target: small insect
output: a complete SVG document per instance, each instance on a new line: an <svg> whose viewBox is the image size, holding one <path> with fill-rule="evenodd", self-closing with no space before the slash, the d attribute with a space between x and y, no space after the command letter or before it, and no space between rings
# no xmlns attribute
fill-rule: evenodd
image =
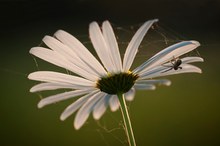
<svg viewBox="0 0 220 146"><path fill-rule="evenodd" d="M162 72L160 73L163 73L169 71L173 69L176 70L181 69L183 68L179 66L182 64L182 60L178 58L174 58L174 59L170 61L172 65L173 66L163 65L163 66L167 67L171 67L169 69Z"/></svg>

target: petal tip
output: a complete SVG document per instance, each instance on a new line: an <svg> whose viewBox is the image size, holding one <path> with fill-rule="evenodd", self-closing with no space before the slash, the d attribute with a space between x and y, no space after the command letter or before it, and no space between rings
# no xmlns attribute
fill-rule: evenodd
<svg viewBox="0 0 220 146"><path fill-rule="evenodd" d="M46 36L43 37L42 41L44 42L50 40L51 36L46 35Z"/></svg>
<svg viewBox="0 0 220 146"><path fill-rule="evenodd" d="M110 106L111 113L112 112L116 112L119 108L119 106Z"/></svg>
<svg viewBox="0 0 220 146"><path fill-rule="evenodd" d="M65 32L64 30L61 29L57 30L54 34L54 35L59 34Z"/></svg>
<svg viewBox="0 0 220 146"><path fill-rule="evenodd" d="M101 116L97 114L93 114L93 118L96 120L98 120L102 117Z"/></svg>
<svg viewBox="0 0 220 146"><path fill-rule="evenodd" d="M78 130L82 127L82 124L77 122L74 122L74 127L77 131Z"/></svg>
<svg viewBox="0 0 220 146"><path fill-rule="evenodd" d="M156 86L152 86L151 90L156 90Z"/></svg>
<svg viewBox="0 0 220 146"><path fill-rule="evenodd" d="M62 121L66 120L66 117L62 114L61 113L60 120Z"/></svg>
<svg viewBox="0 0 220 146"><path fill-rule="evenodd" d="M29 92L33 93L36 92L35 88L33 87L29 89Z"/></svg>
<svg viewBox="0 0 220 146"><path fill-rule="evenodd" d="M158 22L160 20L156 18L157 19L150 20L154 22Z"/></svg>
<svg viewBox="0 0 220 146"><path fill-rule="evenodd" d="M193 41L189 41L192 43L196 45L196 46L200 46L201 45L198 41L192 40Z"/></svg>
<svg viewBox="0 0 220 146"><path fill-rule="evenodd" d="M97 25L99 24L95 21L92 21L89 25L90 27L96 25Z"/></svg>
<svg viewBox="0 0 220 146"><path fill-rule="evenodd" d="M110 24L109 20L105 20L104 22L103 20L103 24L108 24L106 23Z"/></svg>
<svg viewBox="0 0 220 146"><path fill-rule="evenodd" d="M31 80L32 80L32 77L33 73L31 73L26 77Z"/></svg>
<svg viewBox="0 0 220 146"><path fill-rule="evenodd" d="M164 85L169 86L173 83L172 82L168 80L168 81L165 82Z"/></svg>
<svg viewBox="0 0 220 146"><path fill-rule="evenodd" d="M36 47L32 47L29 51L29 53L34 55L34 53L36 49Z"/></svg>
<svg viewBox="0 0 220 146"><path fill-rule="evenodd" d="M44 105L44 102L42 102L42 99L38 104L37 106L39 109L44 107L45 103Z"/></svg>

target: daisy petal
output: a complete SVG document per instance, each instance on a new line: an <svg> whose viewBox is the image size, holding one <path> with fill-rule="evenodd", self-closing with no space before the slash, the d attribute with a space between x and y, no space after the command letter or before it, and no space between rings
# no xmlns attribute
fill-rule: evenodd
<svg viewBox="0 0 220 146"><path fill-rule="evenodd" d="M181 60L183 64L186 64L194 62L204 62L204 59L200 57L184 57L186 58L182 58Z"/></svg>
<svg viewBox="0 0 220 146"><path fill-rule="evenodd" d="M129 91L124 94L126 100L128 101L132 101L134 99L135 93L135 89L133 88L132 87Z"/></svg>
<svg viewBox="0 0 220 146"><path fill-rule="evenodd" d="M170 68L163 66L156 66L156 67L149 69L151 70L146 70L145 72L141 72L143 73L139 75L141 77L139 78L140 80L147 79L151 79L151 76L155 76L155 74L163 72L167 70L168 69Z"/></svg>
<svg viewBox="0 0 220 146"><path fill-rule="evenodd" d="M58 54L51 50L41 47L34 47L32 48L31 48L29 52L35 56L42 59L55 65L59 66L63 68L66 68L66 65L62 62L66 62L64 63L68 62Z"/></svg>
<svg viewBox="0 0 220 146"><path fill-rule="evenodd" d="M104 21L102 25L103 36L104 38L109 51L109 54L112 60L116 70L114 71L118 72L122 71L122 63L120 54L116 38L113 30L110 23L108 22L110 21Z"/></svg>
<svg viewBox="0 0 220 146"><path fill-rule="evenodd" d="M167 67L165 67L161 66L154 70L149 73L149 72L146 73L140 76L140 79L145 79L159 77L164 76L177 74L184 73L202 73L201 69L195 66L188 64L183 64L181 65L182 69L174 70L174 69L167 71L166 71L167 69ZM164 72L165 70L166 72Z"/></svg>
<svg viewBox="0 0 220 146"><path fill-rule="evenodd" d="M199 42L195 41L185 41L178 43L171 46L161 51L152 57L140 66L133 71L135 73L139 73L154 67L155 66L160 65L171 60L191 51L198 47L200 45Z"/></svg>
<svg viewBox="0 0 220 146"><path fill-rule="evenodd" d="M87 119L88 119L89 115L93 109L99 99L103 98L106 94L102 92L98 92L98 93L89 98L79 110L76 115L74 123L74 126L76 130L80 129Z"/></svg>
<svg viewBox="0 0 220 146"><path fill-rule="evenodd" d="M109 103L111 111L113 112L118 110L120 106L119 101L117 95L112 95L110 98Z"/></svg>
<svg viewBox="0 0 220 146"><path fill-rule="evenodd" d="M105 75L107 74L105 70L95 57L94 57L82 43L73 36L70 34L62 30L58 30L54 35L62 42L74 51L85 63L86 64L97 73L101 76Z"/></svg>
<svg viewBox="0 0 220 146"><path fill-rule="evenodd" d="M176 74L185 73L202 73L201 69L193 65L187 64L183 64L181 65L182 69L175 70L171 70L163 73L160 75L164 76Z"/></svg>
<svg viewBox="0 0 220 146"><path fill-rule="evenodd" d="M136 83L135 85L134 83L134 88L138 90L155 90L156 88L154 85L150 84L140 84Z"/></svg>
<svg viewBox="0 0 220 146"><path fill-rule="evenodd" d="M50 96L43 99L38 103L38 108L41 108L49 104L55 103L61 101L69 99L75 97L88 93L94 90L89 89L87 90L76 90L62 93Z"/></svg>
<svg viewBox="0 0 220 146"><path fill-rule="evenodd" d="M64 57L69 61L79 67L84 70L90 74L92 74L99 77L100 76L96 73L87 65L75 54L75 52L67 46L62 43L53 37L49 36L45 36L43 39L43 42L49 47L56 52L57 52Z"/></svg>
<svg viewBox="0 0 220 146"><path fill-rule="evenodd" d="M31 92L33 93L34 92L44 91L49 90L64 89L77 89L76 86L68 84L64 84L52 83L40 83L36 85L31 88L30 91ZM83 87L82 87L79 89L83 89ZM87 86L86 88L88 88Z"/></svg>
<svg viewBox="0 0 220 146"><path fill-rule="evenodd" d="M47 82L54 83L59 83L63 84L61 83L68 84L78 86L85 86L92 87L96 86L94 85L95 83L91 81L87 80L86 79L71 75L61 73L50 71L36 71L38 72L34 72L28 75L28 78L32 80Z"/></svg>
<svg viewBox="0 0 220 146"><path fill-rule="evenodd" d="M63 112L60 117L60 121L61 120L63 121L71 115L81 107L88 99L89 98L93 96L94 94L96 95L98 91L99 90L96 90L92 92L82 97L81 97L77 100L68 106Z"/></svg>
<svg viewBox="0 0 220 146"><path fill-rule="evenodd" d="M33 47L32 49L31 47L30 53L36 56L37 57L42 59L55 65L69 70L72 71L72 72L82 76L93 81L97 79L97 76L92 75L85 71L80 68L72 63L71 63L62 56L54 51L41 47Z"/></svg>
<svg viewBox="0 0 220 146"><path fill-rule="evenodd" d="M123 69L125 72L129 71L130 68L137 53L139 46L145 35L154 22L156 22L159 20L157 19L153 19L155 20L151 20L144 23L138 30L133 37L128 46L125 53L123 61Z"/></svg>
<svg viewBox="0 0 220 146"><path fill-rule="evenodd" d="M108 48L106 43L99 26L98 26L97 22L92 22L91 24L90 22L89 28L89 32L90 38L92 42L93 46L95 49L99 57L106 69L110 72L112 72L114 70L114 66L111 58L109 54L110 54L110 50L109 49L111 48Z"/></svg>
<svg viewBox="0 0 220 146"><path fill-rule="evenodd" d="M164 85L169 86L171 85L171 81L166 79L156 79L158 80L154 79L156 80L138 80L137 83L142 84L160 84Z"/></svg>
<svg viewBox="0 0 220 146"><path fill-rule="evenodd" d="M108 104L110 96L108 93L107 95L99 100L95 106L93 110L93 115L94 119L99 120L105 112L108 106Z"/></svg>

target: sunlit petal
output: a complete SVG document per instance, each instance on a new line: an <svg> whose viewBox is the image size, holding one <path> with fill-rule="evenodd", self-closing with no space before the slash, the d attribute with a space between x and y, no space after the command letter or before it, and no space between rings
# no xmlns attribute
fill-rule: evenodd
<svg viewBox="0 0 220 146"><path fill-rule="evenodd" d="M88 89L88 86L73 85L69 84L61 83L40 83L38 84L33 86L30 90L30 92L34 92L45 91L49 90L64 89ZM91 88L93 88L92 86Z"/></svg>
<svg viewBox="0 0 220 146"><path fill-rule="evenodd" d="M171 60L180 56L193 50L199 46L200 45L199 42L195 41L184 41L179 43L178 43L171 46L161 51L155 55L145 62L140 66L136 68L133 72L135 73L139 73L144 72L144 71L154 67L158 65L161 65Z"/></svg>
<svg viewBox="0 0 220 146"><path fill-rule="evenodd" d="M194 62L204 62L204 59L200 57L186 57L181 59L183 64L186 64Z"/></svg>
<svg viewBox="0 0 220 146"><path fill-rule="evenodd" d="M90 38L95 49L99 57L106 69L110 72L114 71L114 67L115 68L112 60L109 54L110 54L110 49L107 45L101 31L99 26L98 26L97 22L92 22L91 24L90 22L89 28L89 32Z"/></svg>
<svg viewBox="0 0 220 146"><path fill-rule="evenodd" d="M84 70L80 68L72 63L71 63L65 58L56 52L42 47L33 47L32 49L31 47L30 53L36 56L37 57L42 59L53 64L58 66L69 70L81 76L91 80L93 81L97 79L97 76L90 74Z"/></svg>
<svg viewBox="0 0 220 146"><path fill-rule="evenodd" d="M109 103L111 111L113 111L113 112L119 109L120 106L119 101L117 95L112 95L110 98Z"/></svg>
<svg viewBox="0 0 220 146"><path fill-rule="evenodd" d="M103 36L104 38L109 51L109 54L112 60L115 67L114 70L115 72L119 72L122 71L122 63L120 54L116 38L112 28L109 22L110 21L104 21L102 25Z"/></svg>
<svg viewBox="0 0 220 146"><path fill-rule="evenodd" d="M134 86L135 89L140 90L155 90L156 88L156 86L152 84L140 84L136 83Z"/></svg>
<svg viewBox="0 0 220 146"><path fill-rule="evenodd" d="M38 108L41 108L47 105L61 101L76 97L90 92L94 90L89 89L87 90L78 90L70 91L54 95L44 98L41 100L40 101L38 104Z"/></svg>
<svg viewBox="0 0 220 146"><path fill-rule="evenodd" d="M94 81L98 79L99 76L100 78L100 75L98 74L93 70L84 62L79 58L73 50L59 41L53 37L49 36L45 36L43 39L43 42L49 47L56 52L57 52L69 61L80 68L84 70L90 74L92 74L97 77Z"/></svg>
<svg viewBox="0 0 220 146"><path fill-rule="evenodd" d="M137 31L130 42L126 50L123 61L123 69L125 72L129 71L130 68L137 53L139 46L145 35L149 29L152 25L154 23L158 21L158 19L153 19L155 20L150 20L144 23Z"/></svg>
<svg viewBox="0 0 220 146"><path fill-rule="evenodd" d="M80 77L75 76L62 73L55 72L51 71L36 71L38 72L34 72L28 75L28 78L32 80L47 82L54 83L61 83L73 85L86 86L90 87L95 86L94 82L90 81Z"/></svg>
<svg viewBox="0 0 220 146"><path fill-rule="evenodd" d="M104 95L106 96L102 98L98 101L93 110L93 115L94 119L99 120L105 112L108 106L108 103L111 95L107 94L108 95Z"/></svg>
<svg viewBox="0 0 220 146"><path fill-rule="evenodd" d="M97 60L88 50L82 43L73 36L66 32L62 30L58 30L54 35L63 43L73 50L78 56L80 58L92 69L101 76L105 75L107 74L105 70L102 66Z"/></svg>
<svg viewBox="0 0 220 146"><path fill-rule="evenodd" d="M201 69L195 66L188 64L185 64L181 65L182 69L174 70L174 69L167 71L166 72L167 68L162 66L158 68L150 73L148 72L144 74L141 76L139 77L142 79L146 79L158 77L171 75L185 73L202 73Z"/></svg>
<svg viewBox="0 0 220 146"><path fill-rule="evenodd" d="M79 110L76 115L74 122L74 125L75 129L80 129L83 124L84 124L87 119L88 119L89 115L93 109L99 99L104 97L107 94L100 92L98 92L98 93L89 98L86 102Z"/></svg>
<svg viewBox="0 0 220 146"><path fill-rule="evenodd" d="M79 99L75 101L66 108L61 115L60 118L62 121L69 117L71 115L79 109L90 97L94 96L94 94L97 95L98 91L96 91L98 90L94 91L84 96L79 98Z"/></svg>
<svg viewBox="0 0 220 146"><path fill-rule="evenodd" d="M155 79L153 80L138 80L137 83L142 84L156 84L170 86L171 85L171 81L166 79Z"/></svg>
<svg viewBox="0 0 220 146"><path fill-rule="evenodd" d="M135 93L135 89L133 88L132 87L129 91L124 94L126 100L128 101L132 101L134 99Z"/></svg>

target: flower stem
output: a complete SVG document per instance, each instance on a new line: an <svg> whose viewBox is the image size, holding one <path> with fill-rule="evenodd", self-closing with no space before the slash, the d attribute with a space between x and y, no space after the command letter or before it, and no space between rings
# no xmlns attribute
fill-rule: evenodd
<svg viewBox="0 0 220 146"><path fill-rule="evenodd" d="M135 140L132 128L130 119L127 108L124 96L123 94L118 94L118 98L120 103L121 112L122 114L125 127L127 138L128 138L129 146L136 146Z"/></svg>

